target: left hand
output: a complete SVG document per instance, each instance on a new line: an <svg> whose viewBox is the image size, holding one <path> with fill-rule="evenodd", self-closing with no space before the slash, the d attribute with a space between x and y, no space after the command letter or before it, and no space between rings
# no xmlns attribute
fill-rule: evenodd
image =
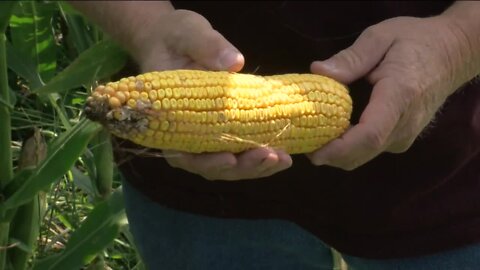
<svg viewBox="0 0 480 270"><path fill-rule="evenodd" d="M373 86L369 102L362 114L358 124L354 125L339 138L334 140L322 148L308 155L313 164L334 166L346 170L352 170L364 164L383 152L400 153L408 149L429 123L449 95L475 75L471 70L466 70L474 49L464 33L446 18L442 16L426 18L401 17L390 19L370 27L364 31L352 46L340 52L328 60L314 62L311 66L312 72L329 76L348 84L364 75Z"/></svg>

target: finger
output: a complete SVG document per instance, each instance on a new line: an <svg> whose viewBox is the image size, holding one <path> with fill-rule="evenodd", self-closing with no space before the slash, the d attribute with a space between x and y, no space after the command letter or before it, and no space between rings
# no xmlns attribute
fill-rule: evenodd
<svg viewBox="0 0 480 270"><path fill-rule="evenodd" d="M191 37L198 42L189 42L186 50L188 55L195 61L212 70L226 70L234 72L240 71L244 64L244 59L242 54L218 32L213 30L198 33L198 37L193 36ZM198 41L202 40L202 42Z"/></svg>
<svg viewBox="0 0 480 270"><path fill-rule="evenodd" d="M174 49L178 54L188 56L195 61L209 69L216 70L240 71L244 64L244 57L240 52L217 31L213 29L208 21L202 16L194 12L183 10L177 10L176 12L181 14L182 21L178 23L181 25L176 31L172 31L172 37L168 39L170 47Z"/></svg>
<svg viewBox="0 0 480 270"><path fill-rule="evenodd" d="M406 111L402 116L401 121L397 125L395 129L392 133L388 147L385 150L385 152L396 153L402 153L407 151L413 144L417 138L427 128L429 123L432 119L433 115L428 113L428 109L424 106L420 100L413 100L410 104L409 108Z"/></svg>
<svg viewBox="0 0 480 270"><path fill-rule="evenodd" d="M278 156L273 150L265 148L260 148L246 151L236 156L232 155L227 157L233 157L235 161L221 162L223 158L227 158L226 153L218 154L185 154L185 157L177 162L180 162L179 167L201 175L208 180L233 180L252 179L259 178L261 173L266 170L277 164L279 160Z"/></svg>
<svg viewBox="0 0 480 270"><path fill-rule="evenodd" d="M268 152L269 152L267 156L261 160L258 161L261 162L257 165L254 161L250 164L246 165L247 164L242 164L242 160L240 160L239 164L245 165L244 166L245 171L249 171L252 172L252 175L258 178L268 176L280 171L284 170L288 168L292 165L292 159L290 155L283 151L279 150L277 151L273 149L263 148L258 150ZM254 160L249 158L249 162L250 161Z"/></svg>
<svg viewBox="0 0 480 270"><path fill-rule="evenodd" d="M283 166L290 166L292 162L290 155L285 152L281 150L277 150L270 148L266 147L262 147L246 151L238 156L238 167L244 169L249 169L254 168L257 172L261 172L272 167L280 164Z"/></svg>
<svg viewBox="0 0 480 270"><path fill-rule="evenodd" d="M348 170L354 169L365 163L373 158L384 150L388 142L392 132L399 121L401 116L403 104L399 102L397 86L394 81L387 79L379 81L374 87L369 103L362 114L358 124L354 126L339 138L332 141L325 146L309 156L312 161L315 165L321 165L326 164Z"/></svg>
<svg viewBox="0 0 480 270"><path fill-rule="evenodd" d="M260 148L249 150L237 156L238 168L244 171L244 173L248 173L252 175L258 175L258 173L270 167L275 165L279 160L278 156L274 150L269 148L262 147Z"/></svg>
<svg viewBox="0 0 480 270"><path fill-rule="evenodd" d="M233 154L224 152L220 153L216 153L194 154L176 151L166 150L165 149L164 154L166 159L170 166L183 169L188 171L192 173L198 174L205 175L211 172L216 171L220 169L232 168L236 166L237 162L236 158Z"/></svg>
<svg viewBox="0 0 480 270"><path fill-rule="evenodd" d="M280 152L277 152L278 159L277 163L273 166L266 166L263 170L259 175L259 178L266 177L270 176L274 174L284 170L287 169L292 166L293 162L291 156L283 151L278 151Z"/></svg>
<svg viewBox="0 0 480 270"><path fill-rule="evenodd" d="M218 179L230 180L251 179L256 179L265 177L290 167L292 163L291 157L287 154L281 151L276 152L275 150L268 148L256 148L258 149L249 150L242 153L237 156L237 166L231 169L225 170L215 177Z"/></svg>
<svg viewBox="0 0 480 270"><path fill-rule="evenodd" d="M373 26L366 29L350 47L341 51L325 61L316 61L311 64L311 69L312 73L322 74L336 79L343 83L348 84L365 75L371 71L376 66L380 63L389 48L393 42L393 36L383 30L378 26Z"/></svg>
<svg viewBox="0 0 480 270"><path fill-rule="evenodd" d="M417 138L412 136L412 137L398 141L393 141L385 150L385 152L394 153L403 153L407 151L413 144Z"/></svg>
<svg viewBox="0 0 480 270"><path fill-rule="evenodd" d="M157 58L148 60L143 62L141 66L142 72L159 71L163 70L180 69L206 70L208 70L208 68L198 63L186 58L174 58L170 57L162 59L157 57Z"/></svg>
<svg viewBox="0 0 480 270"><path fill-rule="evenodd" d="M193 61L188 62L190 63L184 65L183 67L188 69L201 70L208 70L207 66L206 68L205 66Z"/></svg>

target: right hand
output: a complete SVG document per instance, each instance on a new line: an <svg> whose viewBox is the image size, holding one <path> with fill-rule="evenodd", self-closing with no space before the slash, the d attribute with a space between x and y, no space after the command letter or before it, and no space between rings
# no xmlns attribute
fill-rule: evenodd
<svg viewBox="0 0 480 270"><path fill-rule="evenodd" d="M175 10L170 13L161 15L155 24L142 30L140 38L142 44L137 44L138 49L132 53L140 64L143 72L158 70L184 69L225 70L235 72L241 71L244 64L244 59L241 53L218 32L214 30L208 21L202 16L194 12L185 10ZM269 176L290 167L292 163L291 157L284 152L268 148L259 148L238 154L234 154L226 152L218 153L196 154L167 150L163 151L165 158L170 165L199 175L209 180L236 180L261 178Z"/></svg>

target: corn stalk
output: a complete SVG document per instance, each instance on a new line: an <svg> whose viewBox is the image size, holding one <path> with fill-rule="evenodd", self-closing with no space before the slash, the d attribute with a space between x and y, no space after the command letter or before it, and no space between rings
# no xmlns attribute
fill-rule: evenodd
<svg viewBox="0 0 480 270"><path fill-rule="evenodd" d="M10 182L13 177L13 173L11 147L11 122L10 111L11 111L8 82L6 56L6 38L5 31L11 11L15 7L15 2L3 2L0 6L0 60L0 126L0 191ZM10 223L0 215L0 270L6 269L6 255L9 243L9 233ZM0 192L0 204L2 201L1 194Z"/></svg>

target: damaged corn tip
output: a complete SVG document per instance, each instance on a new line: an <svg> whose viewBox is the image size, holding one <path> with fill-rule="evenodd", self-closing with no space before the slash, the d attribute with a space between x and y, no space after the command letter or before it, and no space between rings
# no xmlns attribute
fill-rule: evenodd
<svg viewBox="0 0 480 270"><path fill-rule="evenodd" d="M85 111L88 118L102 123L114 135L145 147L161 149L169 149L196 153L226 151L235 153L262 146L267 146L282 149L290 154L307 153L315 150L344 133L350 124L352 101L347 87L330 78L312 74L286 74L267 76L217 71L181 70L152 72L129 77L97 87L87 100Z"/></svg>

